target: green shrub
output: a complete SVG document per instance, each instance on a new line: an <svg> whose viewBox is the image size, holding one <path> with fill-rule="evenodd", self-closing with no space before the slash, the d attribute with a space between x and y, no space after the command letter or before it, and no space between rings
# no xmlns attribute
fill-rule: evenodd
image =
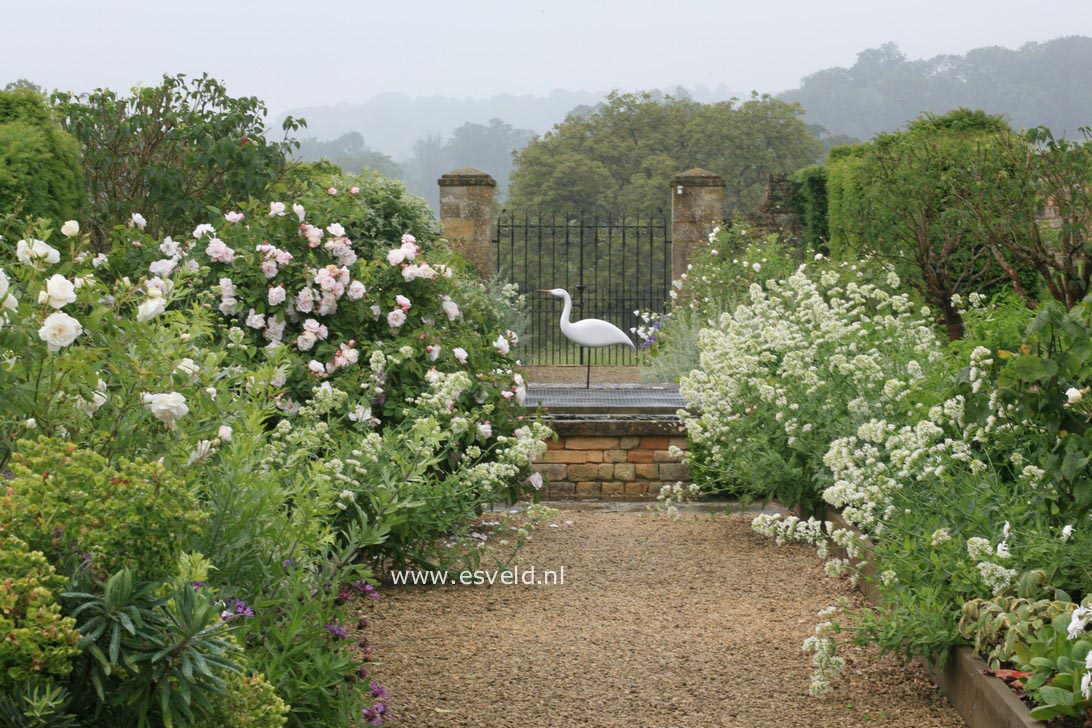
<svg viewBox="0 0 1092 728"><path fill-rule="evenodd" d="M818 250L825 250L829 239L828 216L827 167L820 165L813 165L797 171L789 179L793 190L793 202L798 215L802 220L805 243Z"/></svg>
<svg viewBox="0 0 1092 728"><path fill-rule="evenodd" d="M860 187L863 181L862 175L863 159L867 148L865 144L835 146L830 150L827 162L827 225L830 252L833 257L840 259L851 259L856 256L857 246L857 237L853 224L852 213L847 210L848 203L860 195Z"/></svg>
<svg viewBox="0 0 1092 728"><path fill-rule="evenodd" d="M67 575L87 566L100 577L125 566L148 579L172 575L177 567L177 555L197 532L203 516L193 495L158 463L132 462L122 459L115 469L99 454L55 439L41 438L36 441L20 440L11 464L15 476L4 499L0 500L0 521L13 534L25 540L31 548L42 551L54 566Z"/></svg>
<svg viewBox="0 0 1092 728"><path fill-rule="evenodd" d="M290 117L283 122L284 138L278 142L266 137L266 105L255 97L231 97L222 83L206 75L188 80L183 74L164 77L159 85L134 89L130 96L121 96L109 89L99 89L84 95L57 93L51 98L60 121L82 146L87 183L91 199L91 213L85 227L99 243L114 225L127 224L132 213L141 213L158 234L176 234L202 216L208 208L239 204L262 193L284 171L285 155L297 146L286 135L301 125Z"/></svg>
<svg viewBox="0 0 1092 728"><path fill-rule="evenodd" d="M215 702L215 711L211 719L203 723L196 723L197 728L221 728L228 725L234 728L279 728L287 722L288 705L279 697L271 684L260 674L246 674L231 672L225 678L227 693Z"/></svg>
<svg viewBox="0 0 1092 728"><path fill-rule="evenodd" d="M83 179L79 161L79 147L75 140L55 123L42 96L29 88L0 92L0 213L15 212L26 218L47 217L59 222L77 216L84 203Z"/></svg>
<svg viewBox="0 0 1092 728"><path fill-rule="evenodd" d="M0 532L0 614L0 692L16 687L33 678L44 676L63 676L70 672L73 658L80 652L76 647L80 637L75 628L75 620L62 614L56 598L66 585L66 579L58 574L41 553L31 550L25 542L14 536Z"/></svg>

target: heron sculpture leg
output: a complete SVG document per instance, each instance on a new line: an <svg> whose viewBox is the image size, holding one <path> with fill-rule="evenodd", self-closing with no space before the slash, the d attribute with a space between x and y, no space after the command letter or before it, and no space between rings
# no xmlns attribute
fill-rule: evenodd
<svg viewBox="0 0 1092 728"><path fill-rule="evenodd" d="M586 380L586 389L590 389L590 375L591 361L590 350L588 353L587 369Z"/></svg>

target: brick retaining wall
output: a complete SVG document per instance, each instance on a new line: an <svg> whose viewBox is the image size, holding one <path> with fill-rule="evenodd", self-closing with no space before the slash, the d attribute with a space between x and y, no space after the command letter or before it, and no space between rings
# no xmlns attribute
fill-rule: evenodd
<svg viewBox="0 0 1092 728"><path fill-rule="evenodd" d="M603 498L636 499L655 498L663 484L688 483L690 479L688 466L673 459L667 449L672 446L687 450L687 441L680 421L674 416L629 417L621 416L596 418L587 416L576 418L549 418L548 423L560 437L547 443L548 448L535 467L546 482L542 494L548 498Z"/></svg>

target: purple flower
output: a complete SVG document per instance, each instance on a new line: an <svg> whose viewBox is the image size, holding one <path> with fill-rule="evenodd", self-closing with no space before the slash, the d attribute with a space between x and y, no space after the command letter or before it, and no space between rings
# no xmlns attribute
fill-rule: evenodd
<svg viewBox="0 0 1092 728"><path fill-rule="evenodd" d="M325 625L325 629L332 633L337 638L346 638L349 636L346 630L335 622L332 622Z"/></svg>
<svg viewBox="0 0 1092 728"><path fill-rule="evenodd" d="M387 706L383 703L377 703L363 711L362 717L372 725L383 725L383 719L387 712Z"/></svg>
<svg viewBox="0 0 1092 728"><path fill-rule="evenodd" d="M375 682L371 682L370 688L374 697L379 700L388 700L390 696L386 688Z"/></svg>
<svg viewBox="0 0 1092 728"><path fill-rule="evenodd" d="M379 599L379 594L377 589L373 585L368 583L364 580L359 580L352 585L358 590L362 592L371 599Z"/></svg>
<svg viewBox="0 0 1092 728"><path fill-rule="evenodd" d="M193 581L192 580L191 585L195 590L197 590L204 586L205 582L203 581Z"/></svg>
<svg viewBox="0 0 1092 728"><path fill-rule="evenodd" d="M221 614L222 621L228 621L235 617L254 617L255 613L252 608L248 607L243 600L233 598L225 600L225 609Z"/></svg>

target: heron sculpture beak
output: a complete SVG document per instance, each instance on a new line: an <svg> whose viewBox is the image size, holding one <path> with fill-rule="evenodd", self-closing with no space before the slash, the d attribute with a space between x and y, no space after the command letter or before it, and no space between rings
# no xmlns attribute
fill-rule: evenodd
<svg viewBox="0 0 1092 728"><path fill-rule="evenodd" d="M538 289L539 292L543 292L545 293L552 294L552 290L548 289Z"/></svg>

